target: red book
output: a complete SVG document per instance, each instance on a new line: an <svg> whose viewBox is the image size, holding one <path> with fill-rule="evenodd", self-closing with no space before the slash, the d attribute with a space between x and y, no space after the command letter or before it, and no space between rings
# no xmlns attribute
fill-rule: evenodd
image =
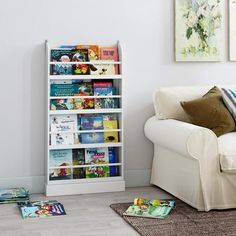
<svg viewBox="0 0 236 236"><path fill-rule="evenodd" d="M99 82L94 82L93 85L94 89L96 87L97 89L97 87L101 88L104 87L102 88L107 87L112 87L113 86L112 82L108 81L97 81Z"/></svg>

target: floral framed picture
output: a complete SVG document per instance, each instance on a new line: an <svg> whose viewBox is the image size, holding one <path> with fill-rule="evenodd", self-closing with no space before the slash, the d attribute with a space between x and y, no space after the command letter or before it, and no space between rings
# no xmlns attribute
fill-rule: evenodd
<svg viewBox="0 0 236 236"><path fill-rule="evenodd" d="M223 15L223 0L175 0L175 49L176 61L221 61L222 57L222 53L223 39L222 31L223 23L222 25Z"/></svg>
<svg viewBox="0 0 236 236"><path fill-rule="evenodd" d="M236 0L229 0L229 12L230 10L229 19L229 39L230 45L229 49L230 61L236 61Z"/></svg>

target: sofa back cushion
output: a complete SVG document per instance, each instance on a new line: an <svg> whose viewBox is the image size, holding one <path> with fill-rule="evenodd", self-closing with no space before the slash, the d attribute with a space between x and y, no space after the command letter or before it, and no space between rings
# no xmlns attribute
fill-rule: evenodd
<svg viewBox="0 0 236 236"><path fill-rule="evenodd" d="M153 99L154 107L157 119L174 119L186 122L190 122L190 121L187 115L181 106L180 102L183 101L188 101L196 99L201 97L213 86L206 86L202 87L167 87L159 88L154 92Z"/></svg>

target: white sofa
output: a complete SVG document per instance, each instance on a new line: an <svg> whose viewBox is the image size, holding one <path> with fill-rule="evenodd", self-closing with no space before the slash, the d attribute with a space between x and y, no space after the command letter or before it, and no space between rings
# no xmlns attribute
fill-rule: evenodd
<svg viewBox="0 0 236 236"><path fill-rule="evenodd" d="M185 87L159 88L154 94L154 99L153 99L156 115L148 119L145 125L144 129L146 137L154 143L154 154L151 178L151 183L163 189L192 206L200 211L208 211L212 209L219 209L236 208L236 132L227 133L217 138L211 130L188 123L188 119L184 111L180 105L180 101L187 101L198 98L205 94L212 86L204 87Z"/></svg>

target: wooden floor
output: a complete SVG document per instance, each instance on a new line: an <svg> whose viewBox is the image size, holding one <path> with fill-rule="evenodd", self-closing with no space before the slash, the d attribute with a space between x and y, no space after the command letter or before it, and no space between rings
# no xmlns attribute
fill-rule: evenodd
<svg viewBox="0 0 236 236"><path fill-rule="evenodd" d="M113 203L126 202L131 202L135 197L154 198L164 199L169 197L167 194L155 187L144 187L142 188L129 188L124 192L95 194L54 197L47 198L41 194L36 194L31 196L31 200L38 200L55 199L61 202L64 206L67 213L67 216L52 217L46 218L22 219L19 210L15 204L0 205L0 236L78 236L131 236L140 235L135 231L108 206Z"/></svg>

